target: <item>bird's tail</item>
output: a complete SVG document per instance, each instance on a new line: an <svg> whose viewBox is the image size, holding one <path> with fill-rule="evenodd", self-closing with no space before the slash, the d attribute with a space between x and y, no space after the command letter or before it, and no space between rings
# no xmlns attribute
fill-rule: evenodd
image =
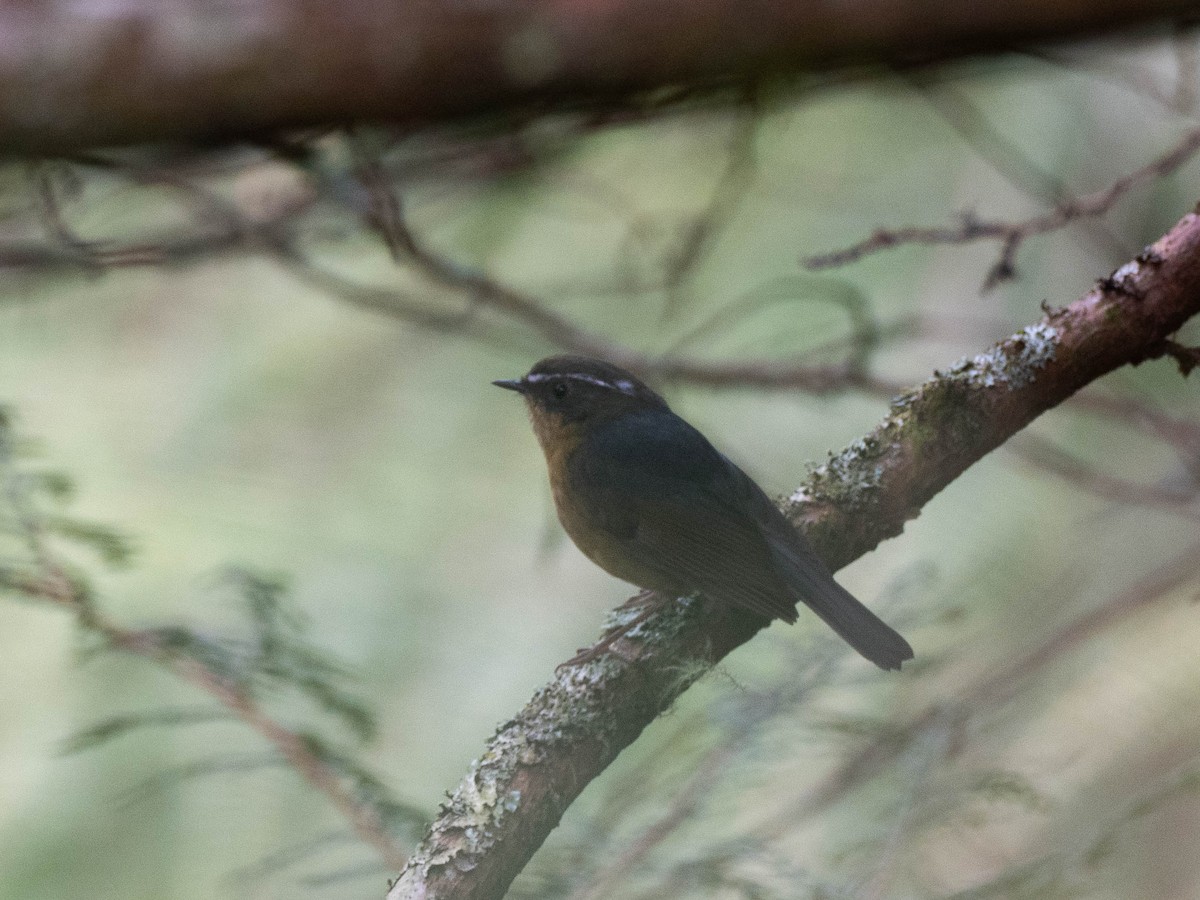
<svg viewBox="0 0 1200 900"><path fill-rule="evenodd" d="M801 556L794 548L775 545L774 549L789 576L789 584L804 602L861 655L882 669L899 669L903 661L913 658L913 650L906 640L834 580L827 567L810 551Z"/></svg>

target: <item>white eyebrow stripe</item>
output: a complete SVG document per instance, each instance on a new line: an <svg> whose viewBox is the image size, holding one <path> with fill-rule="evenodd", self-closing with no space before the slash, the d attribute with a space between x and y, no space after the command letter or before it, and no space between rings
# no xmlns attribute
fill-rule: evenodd
<svg viewBox="0 0 1200 900"><path fill-rule="evenodd" d="M534 384L559 378L569 379L579 381L603 388L614 390L630 395L634 394L634 384L627 380L623 379L614 383L581 373L531 373L524 378L526 382Z"/></svg>

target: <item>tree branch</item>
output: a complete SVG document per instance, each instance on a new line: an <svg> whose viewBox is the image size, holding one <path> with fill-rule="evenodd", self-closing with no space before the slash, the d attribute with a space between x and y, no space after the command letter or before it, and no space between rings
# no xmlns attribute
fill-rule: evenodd
<svg viewBox="0 0 1200 900"><path fill-rule="evenodd" d="M876 430L827 462L786 502L786 512L836 569L896 534L936 494L973 463L1084 386L1116 368L1164 355L1165 340L1200 310L1200 217L1190 213L1159 241L1076 301L975 357L961 362L893 402L890 414ZM764 622L695 599L668 605L615 646L621 653L608 653L585 665L563 669L510 721L502 725L446 804L388 895L390 900L498 899L582 790L677 697L718 660L753 636Z"/></svg>
<svg viewBox="0 0 1200 900"><path fill-rule="evenodd" d="M1027 433L1007 446L1027 465L1056 476L1075 486L1114 503L1126 506L1142 506L1156 509L1200 523L1200 510L1195 509L1200 483L1193 481L1185 486L1176 487L1163 484L1142 484L1108 474L1067 452L1052 441Z"/></svg>
<svg viewBox="0 0 1200 900"><path fill-rule="evenodd" d="M1196 5L1188 0L1021 0L985 5L939 0L877 0L855 4L794 3L777 0L606 0L584 4L567 0L521 0L468 4L436 0L396 3L355 0L333 4L311 0L248 0L235 4L197 4L131 0L118 4L4 4L0 13L0 152L41 153L153 140L190 140L262 135L283 129L376 120L410 124L549 101L576 104L682 85L717 85L780 70L811 70L864 61L903 63L1009 46L1016 41L1042 40L1193 13Z"/></svg>

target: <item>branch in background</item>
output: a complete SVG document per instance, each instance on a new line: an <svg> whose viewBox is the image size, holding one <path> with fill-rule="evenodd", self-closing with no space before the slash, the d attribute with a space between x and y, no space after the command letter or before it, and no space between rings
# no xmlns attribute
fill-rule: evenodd
<svg viewBox="0 0 1200 900"><path fill-rule="evenodd" d="M505 286L485 273L439 254L414 232L394 184L431 152L417 148L386 168L380 154L396 143L396 136L355 131L346 142L352 164L348 171L323 161L314 137L275 146L265 157L262 151L238 151L223 157L189 151L161 152L120 162L98 154L79 155L74 162L139 186L165 188L177 194L196 225L168 237L122 242L84 238L71 226L58 194L78 190L78 176L68 166L35 169L37 217L51 242L0 241L0 267L27 272L75 271L92 275L113 268L195 263L233 252L269 254L295 276L341 299L420 327L504 346L531 337L557 350L606 357L648 379L710 387L800 390L816 394L855 391L891 398L903 385L871 372L872 357L880 342L900 334L905 326L883 326L857 297L830 298L844 306L853 328L841 362L808 362L829 357L829 347L817 348L809 358L709 361L680 354L682 348L716 322L727 327L736 315L751 314L762 305L757 297L729 305L710 322L688 331L664 352L643 353L575 323L533 295ZM361 284L322 267L303 249L301 233L306 219L331 205L344 209L379 233L393 258L427 282L408 287ZM687 233L710 237L719 226L715 220L736 202L753 163L754 105L735 128L726 166L710 199ZM272 156L288 161L281 185L265 203L239 196L229 197L193 179L248 172L272 164ZM1199 130L1162 159L1096 195L1105 204L1140 180L1169 172L1196 149ZM696 242L664 269L664 285L678 284L695 263ZM1040 181L1021 158L1004 164L1018 180ZM963 110L951 113L964 131L978 130L974 109ZM1185 367L1194 363L1195 352L1166 344ZM437 160L477 158L453 146L437 155ZM1059 215L1088 206L1086 200L1060 207ZM1000 147L996 152L1006 159L1013 154ZM790 286L788 297L803 289Z"/></svg>
<svg viewBox="0 0 1200 900"><path fill-rule="evenodd" d="M1172 88L1161 87L1162 74L1140 66L1120 65L1117 71L1064 48L1032 48L1025 51L1030 56L1076 71L1083 71L1094 77L1108 81L1156 103L1166 110L1182 116L1192 116L1196 112L1198 63L1200 63L1200 46L1195 22L1184 19L1177 24L1173 38L1173 47L1176 64Z"/></svg>
<svg viewBox="0 0 1200 900"><path fill-rule="evenodd" d="M1025 464L1054 475L1084 490L1118 504L1145 506L1200 522L1200 511L1196 505L1200 484L1193 482L1185 488L1173 488L1162 485L1137 483L1108 474L1067 452L1053 442L1031 434L1026 434L1011 442L1007 449L1015 453Z"/></svg>
<svg viewBox="0 0 1200 900"><path fill-rule="evenodd" d="M1061 229L1078 221L1105 215L1126 194L1145 183L1173 173L1200 152L1200 128L1188 131L1177 144L1156 160L1118 180L1108 187L1083 197L1058 203L1052 212L1018 222L986 221L969 214L964 216L959 226L926 227L912 226L896 229L878 229L869 238L841 250L804 258L801 263L813 271L851 264L877 252L909 244L930 245L956 245L991 239L1001 243L1000 255L987 275L984 285L985 291L1015 275L1015 257L1024 242L1034 236Z"/></svg>
<svg viewBox="0 0 1200 900"><path fill-rule="evenodd" d="M964 725L972 710L990 708L1014 696L1022 681L1093 636L1194 582L1200 574L1200 544L1197 544L1129 587L1116 593L1099 607L1067 625L1012 664L1001 668L962 690L951 705L931 705L901 725L890 728L878 738L867 743L797 801L753 827L756 833L770 833L825 808L881 770L888 760L903 752L921 732L939 727L949 717L957 717Z"/></svg>
<svg viewBox="0 0 1200 900"><path fill-rule="evenodd" d="M985 114L951 84L940 83L937 70L918 70L909 76L909 80L923 97L974 153L1010 184L1042 206L1066 207L1076 202L1063 180L1042 168L1012 140L990 122ZM1127 257L1133 250L1113 232L1110 226L1094 216L1079 220L1080 224L1097 244L1102 244L1109 258L1118 259ZM1015 261L1011 260L1010 270L1015 267Z"/></svg>
<svg viewBox="0 0 1200 900"><path fill-rule="evenodd" d="M891 397L899 386L869 374L863 353L853 353L844 365L816 365L774 360L720 363L642 353L574 323L534 297L502 284L483 272L465 266L435 252L412 230L401 199L374 161L361 159L356 170L370 203L362 212L397 260L402 261L429 282L465 299L467 306L462 312L447 314L430 312L428 305L416 303L410 292L358 285L314 267L300 253L285 252L286 263L304 278L343 298L417 324L447 330L465 329L480 311L497 312L562 351L603 358L654 381L681 381L713 387L793 388L821 394L853 388ZM714 203L727 203L724 194L729 188L720 190ZM749 141L748 132L743 132L742 141Z"/></svg>
<svg viewBox="0 0 1200 900"><path fill-rule="evenodd" d="M905 522L970 465L1087 384L1118 367L1162 356L1164 341L1200 310L1200 218L1191 213L1153 246L1079 300L976 357L963 361L896 401L883 425L820 468L790 499L786 511L835 569L902 531ZM453 898L475 900L500 897L578 794L651 722L714 663L752 637L764 623L699 601L668 605L624 639L624 650L563 671L497 732L445 806L388 895L390 900Z"/></svg>
<svg viewBox="0 0 1200 900"><path fill-rule="evenodd" d="M1200 462L1200 422L1171 415L1130 397L1086 391L1072 399L1072 406L1093 414L1121 422L1131 427L1143 430L1172 446L1186 465L1192 467Z"/></svg>
<svg viewBox="0 0 1200 900"><path fill-rule="evenodd" d="M490 277L434 253L412 231L392 184L403 177L351 141L359 192L318 177L323 167L305 162L306 179L293 170L265 205L246 198L228 199L191 179L239 173L268 164L261 152L238 152L233 159L190 151L160 154L139 162L89 155L73 162L137 185L174 191L192 214L196 230L153 240L113 241L81 237L70 223L59 197L75 191L80 180L67 166L35 168L35 216L55 238L51 243L0 241L0 269L48 274L66 270L94 274L115 268L195 264L230 253L264 253L272 256L292 275L333 296L421 328L494 344L510 340L485 313L501 312L517 330L515 337L535 336L559 351L607 356L650 380L720 389L745 388L804 391L820 395L854 390L888 400L902 391L903 384L871 373L872 354L886 342L900 338L958 337L958 331L946 330L946 315L910 318L886 324L877 320L864 298L852 292L825 292L824 300L843 307L853 329L848 336L812 350L815 355L842 355L843 362L817 365L794 359L747 359L729 363L689 358L680 352L703 337L732 327L735 322L805 288L788 283L763 298L754 295L732 303L676 338L664 353L642 353L575 324L533 296L502 285ZM450 296L431 300L428 290L366 285L322 269L298 247L304 217L334 198L380 234L393 257L439 284ZM1138 427L1176 447L1189 470L1200 464L1200 430L1189 422L1168 417L1136 401L1085 392L1071 403ZM726 170L703 218L735 201L754 129L750 118L739 126ZM437 155L436 160L474 158L468 150L452 147ZM1195 352L1168 342L1163 345L1186 365ZM284 148L290 160L311 147ZM715 225L691 230L711 233Z"/></svg>
<svg viewBox="0 0 1200 900"><path fill-rule="evenodd" d="M717 716L727 724L719 738L688 768L690 773L663 814L630 841L622 851L583 881L570 896L571 900L599 900L628 895L628 889L619 889L625 880L644 871L647 858L678 829L688 823L712 798L720 781L737 768L733 765L739 753L744 753L770 724L801 709L836 679L839 666L847 649L833 633L814 636L780 681L766 688L752 689L739 685L737 713L731 716ZM625 776L631 785L643 784L653 774L643 771ZM592 852L591 859L603 856L603 852Z"/></svg>
<svg viewBox="0 0 1200 900"><path fill-rule="evenodd" d="M39 168L35 170L38 216L51 241L0 240L0 268L16 273L36 273L49 274L73 271L93 275L112 269L184 265L208 261L230 253L260 252L285 240L302 216L311 210L317 198L314 193L301 187L284 193L276 204L254 216L189 179L186 174L166 165L136 166L96 157L78 159L77 164L126 179L137 185L165 188L179 195L198 225L152 240L89 239L80 235L67 220L61 204L55 176L62 169Z"/></svg>
<svg viewBox="0 0 1200 900"><path fill-rule="evenodd" d="M333 5L312 0L251 0L232 6L168 6L149 0L106 6L103 15L82 15L71 5L37 4L0 6L0 99L1 151L38 155L126 143L256 137L287 129L369 121L412 124L552 102L571 107L679 86L728 84L779 71L809 71L868 61L903 64L1182 16L1195 11L1190 0L1098 0L1085 4L1055 0L1015 0L982 8L944 0L877 1L834 8L773 0L757 3L751 16L738 0L615 0L586 5L568 0L511 0L505 4L466 5L443 1L388 4L351 0Z"/></svg>
<svg viewBox="0 0 1200 900"><path fill-rule="evenodd" d="M0 268L19 273L77 272L92 275L111 269L192 264L232 253L263 254L275 259L290 274L336 298L421 328L503 345L509 335L495 327L498 322L513 326L518 337L533 337L544 347L606 358L648 378L664 382L689 382L715 388L743 387L800 390L821 394L857 389L890 398L901 386L869 373L869 353L879 341L882 327L866 311L847 308L856 334L845 362L824 364L795 359L749 359L725 364L672 354L646 354L573 322L536 297L504 285L482 272L436 253L412 230L402 202L377 157L363 151L352 137L350 144L355 160L351 173L325 173L320 164L310 164L263 208L227 197L190 179L171 163L121 164L94 155L75 162L137 185L164 188L178 195L197 225L156 239L121 241L83 237L73 228L59 201L60 190L51 171L37 171L38 218L51 241L0 240ZM379 233L391 256L425 282L410 288L357 283L321 266L301 246L300 234L305 218L323 204L335 203ZM701 218L707 220L735 203L754 128L751 119L737 129L730 162ZM719 226L697 222L687 255L674 259L663 274L665 284L678 283L696 262L692 257ZM260 156L246 161L246 168L265 164Z"/></svg>

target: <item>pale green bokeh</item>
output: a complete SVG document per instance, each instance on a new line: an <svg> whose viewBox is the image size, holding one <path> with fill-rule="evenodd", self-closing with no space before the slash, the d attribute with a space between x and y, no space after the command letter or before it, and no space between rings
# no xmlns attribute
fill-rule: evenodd
<svg viewBox="0 0 1200 900"><path fill-rule="evenodd" d="M432 810L486 739L574 649L593 639L603 615L630 591L590 565L557 533L539 454L517 399L489 386L553 349L528 337L509 350L422 331L314 291L269 262L251 258L88 279L63 276L10 282L0 312L0 399L17 409L21 431L42 439L47 461L78 479L75 511L133 534L138 554L130 571L96 576L109 614L128 625L181 621L202 629L237 629L237 609L212 601L211 573L234 561L288 574L315 641L355 668L382 728L365 759L401 797ZM691 348L713 359L790 353L845 336L844 315L821 295L859 289L885 322L919 311L947 324L935 339L884 348L879 367L900 382L913 382L1037 318L1041 300L1064 305L1126 257L1106 255L1079 230L1037 239L1022 250L1020 279L981 298L979 288L995 247L902 249L831 274L800 274L798 258L851 243L877 226L944 222L964 210L1015 217L1039 210L974 154L909 84L898 81L771 97L754 118L756 169L693 280L665 306L662 291L628 295L623 288L649 275L714 189L744 113L694 112L565 142L538 168L494 180L431 179L411 187L411 219L438 249L541 297L556 310L641 349L658 352L737 298L797 294ZM204 702L195 692L145 661L104 657L77 666L75 629L56 610L0 603L0 898L382 896L386 871L319 886L295 880L373 862L369 850L340 844L260 881L230 877L280 847L344 827L328 806L286 771L251 771L164 785L129 799L144 780L214 754L261 754L264 744L235 723L143 730L77 756L57 755L65 737L111 714ZM875 883L881 836L895 852L889 896L950 895L1038 853L1071 850L1177 766L1196 736L1195 607L1154 606L1066 657L1011 703L983 713L967 737L965 756L920 775L924 801L946 794L944 818L932 824L914 813L915 847L885 840L913 769L900 762L870 790L783 840L775 855L814 875L779 896L812 896L822 879L846 889ZM999 452L964 474L897 538L842 573L850 590L894 615L933 671L895 679L854 662L816 710L897 715L941 697L1180 552L1195 529L1182 519L1103 503ZM956 85L1035 160L1081 193L1102 187L1171 144L1179 124L1125 92L1028 60L964 73ZM716 677L697 688L585 794L523 884L532 895L557 858L592 846L596 868L663 811L697 755L737 716L739 689ZM667 387L672 404L775 493L795 487L809 465L869 430L886 412L882 399ZM836 760L837 744L811 735L811 709L768 726L695 821L630 876L632 884L762 821ZM1200 825L1196 798L1147 815L1119 842L1088 896L1183 896L1197 869L1166 836ZM1088 417L1057 410L1035 427L1115 473L1149 483L1179 468L1162 446ZM1106 224L1133 253L1191 207L1197 165L1122 204ZM751 690L786 672L820 626L807 617L796 629L777 624L729 660L724 672ZM146 193L104 191L79 203L81 232L118 234L152 214ZM1112 379L1180 416L1197 415L1194 388L1163 363ZM376 242L346 222L347 238L319 242L321 258L358 277L395 277ZM962 799L973 772L1020 772L1039 799L1022 804ZM312 711L287 707L279 715L297 725ZM747 854L747 868L786 869ZM698 885L680 896L727 896Z"/></svg>

